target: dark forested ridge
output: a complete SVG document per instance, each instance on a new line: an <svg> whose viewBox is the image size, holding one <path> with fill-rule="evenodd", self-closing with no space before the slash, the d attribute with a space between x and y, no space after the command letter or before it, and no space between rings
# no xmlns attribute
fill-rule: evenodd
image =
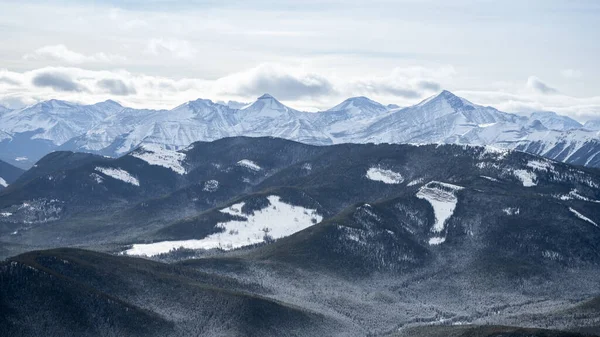
<svg viewBox="0 0 600 337"><path fill-rule="evenodd" d="M171 336L387 336L574 336L599 333L600 227L600 170L574 166L515 151L452 145L343 144L328 146L312 146L281 139L237 137L196 143L181 152L145 147L117 159L69 152L56 152L45 157L0 194L0 256L8 259L0 265L0 331L2 335L31 336L45 331L48 336L142 335ZM172 241L197 245L170 251ZM224 245L211 245L216 240L224 240ZM260 236L247 231L257 227ZM143 259L125 254L148 255Z"/></svg>

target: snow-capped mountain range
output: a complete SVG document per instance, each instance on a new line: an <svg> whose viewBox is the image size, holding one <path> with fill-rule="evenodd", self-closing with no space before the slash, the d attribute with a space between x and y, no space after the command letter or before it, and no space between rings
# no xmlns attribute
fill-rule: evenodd
<svg viewBox="0 0 600 337"><path fill-rule="evenodd" d="M69 150L95 153L113 157L122 155L144 144L159 144L170 149L181 149L196 141L207 141L234 136L273 136L318 145L342 143L442 143L484 145L520 150L575 164L600 167L600 120L590 121L583 125L568 117L545 111L532 113L528 116L503 112L494 108L474 104L446 90L413 106L401 108L393 105L386 106L365 97L350 98L330 109L316 113L302 112L286 106L270 95L265 94L252 103L244 106L201 99L185 103L171 110L131 109L111 100L91 105L82 105L56 100L45 101L19 110L0 109L0 158L14 165L27 168L44 155L55 150Z"/></svg>

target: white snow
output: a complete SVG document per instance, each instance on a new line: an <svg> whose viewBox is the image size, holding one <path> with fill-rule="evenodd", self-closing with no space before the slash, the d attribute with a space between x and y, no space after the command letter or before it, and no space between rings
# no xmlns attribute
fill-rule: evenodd
<svg viewBox="0 0 600 337"><path fill-rule="evenodd" d="M250 160L246 159L241 159L243 160L238 161L236 165L247 168L254 171L260 171L262 168L254 162Z"/></svg>
<svg viewBox="0 0 600 337"><path fill-rule="evenodd" d="M322 216L318 214L316 210L292 205L282 202L279 196L272 195L268 197L270 205L249 215L242 213L243 202L224 208L220 212L245 218L244 220L234 220L216 224L216 227L223 229L220 233L212 234L200 240L186 240L158 242L149 244L134 244L132 248L124 252L129 255L139 255L152 256L168 252L181 247L191 249L212 249L217 248L228 250L263 242L266 236L275 239L291 235L322 221Z"/></svg>
<svg viewBox="0 0 600 337"><path fill-rule="evenodd" d="M444 242L445 242L446 238L444 237L433 237L429 239L429 245L438 245Z"/></svg>
<svg viewBox="0 0 600 337"><path fill-rule="evenodd" d="M495 182L499 182L499 180L492 177L487 176L483 176L483 175L479 177Z"/></svg>
<svg viewBox="0 0 600 337"><path fill-rule="evenodd" d="M12 215L12 213L8 212L2 212L1 214L0 212L0 216L4 217L8 217Z"/></svg>
<svg viewBox="0 0 600 337"><path fill-rule="evenodd" d="M503 211L505 214L510 215L516 215L520 214L520 209L518 208L508 207L510 208L504 208Z"/></svg>
<svg viewBox="0 0 600 337"><path fill-rule="evenodd" d="M216 180L208 180L210 181L206 181L203 188L203 191L209 192L213 192L217 191L219 186L219 182Z"/></svg>
<svg viewBox="0 0 600 337"><path fill-rule="evenodd" d="M306 163L302 165L302 169L304 170L311 171L312 169L312 165L310 163Z"/></svg>
<svg viewBox="0 0 600 337"><path fill-rule="evenodd" d="M505 149L490 145L485 145L484 148L483 152L481 154L482 157L485 157L485 155L489 155L494 156L496 160L500 160L505 158L510 152L510 150Z"/></svg>
<svg viewBox="0 0 600 337"><path fill-rule="evenodd" d="M372 167L367 170L366 175L367 178L374 181L379 181L388 184L401 184L404 180L401 174L390 170L384 169L377 167Z"/></svg>
<svg viewBox="0 0 600 337"><path fill-rule="evenodd" d="M96 167L95 170L108 176L115 179L131 184L135 186L140 186L139 180L126 171L122 169L118 168L100 167Z"/></svg>
<svg viewBox="0 0 600 337"><path fill-rule="evenodd" d="M7 187L8 185L8 184L1 176L0 178L0 186Z"/></svg>
<svg viewBox="0 0 600 337"><path fill-rule="evenodd" d="M527 164L527 166L534 169L534 170L547 171L554 171L554 166L551 162L547 161L535 160L530 160Z"/></svg>
<svg viewBox="0 0 600 337"><path fill-rule="evenodd" d="M542 256L551 260L561 260L562 258L561 254L558 253L558 252L547 250L546 250L542 252Z"/></svg>
<svg viewBox="0 0 600 337"><path fill-rule="evenodd" d="M23 157L23 156L21 157L17 157L16 156L15 161L18 161L19 162L28 160L28 157Z"/></svg>
<svg viewBox="0 0 600 337"><path fill-rule="evenodd" d="M96 183L101 184L104 180L104 178L98 174L96 173L92 173L91 172L90 177L96 181Z"/></svg>
<svg viewBox="0 0 600 337"><path fill-rule="evenodd" d="M574 200L572 199L580 200L588 202L596 203L600 203L600 200L597 200L591 199L582 195L580 195L576 189L570 191L568 195L554 195L555 198L562 200Z"/></svg>
<svg viewBox="0 0 600 337"><path fill-rule="evenodd" d="M487 162L480 162L475 165L480 169L492 169L499 170L502 168L497 163Z"/></svg>
<svg viewBox="0 0 600 337"><path fill-rule="evenodd" d="M576 199L582 200L584 201L596 203L600 203L600 201L588 198L579 194L577 190L575 189L570 192L569 195Z"/></svg>
<svg viewBox="0 0 600 337"><path fill-rule="evenodd" d="M444 229L446 221L452 216L458 200L455 194L458 191L463 189L463 187L442 182L432 181L420 188L416 195L418 198L426 200L432 205L434 211L435 221L432 231L435 233L441 233ZM437 237L432 237L429 242L432 245L440 244L445 241L445 238ZM438 185L444 186L444 189L440 188Z"/></svg>
<svg viewBox="0 0 600 337"><path fill-rule="evenodd" d="M518 169L513 171L514 176L519 179L522 183L524 187L530 187L535 186L538 184L534 181L538 179L537 178L536 174L532 172L527 171L527 170Z"/></svg>
<svg viewBox="0 0 600 337"><path fill-rule="evenodd" d="M491 107L479 106L445 91L416 105L393 110L367 99L350 99L331 109L315 113L302 112L285 106L270 96L265 96L242 108L238 105L225 105L207 100L188 102L170 110L150 110L125 108L113 102L105 102L90 106L57 101L42 102L26 108L3 112L0 118L0 139L11 139L15 134L40 130L33 138L50 140L57 147L78 136L79 149L106 152L114 156L126 153L145 143L163 144L170 149L182 149L197 141L207 141L236 136L273 136L318 145L348 143L404 143L421 144L458 143L479 146L490 145L507 149L520 149L567 160L584 147L599 145L597 127L587 125L583 129L576 121L568 121L566 117L537 113L528 117L499 111ZM597 163L600 152L593 150L587 152L578 162L590 165ZM549 129L540 129L536 120L541 121ZM32 156L26 150L16 156ZM111 147L116 139L121 145L116 148ZM468 112L462 110L463 106L471 107Z"/></svg>
<svg viewBox="0 0 600 337"><path fill-rule="evenodd" d="M412 186L423 183L424 181L424 179L423 178L419 178L417 179L416 179L412 181L411 181L406 185L408 186Z"/></svg>
<svg viewBox="0 0 600 337"><path fill-rule="evenodd" d="M570 207L569 206L569 210L573 213L579 218L592 224L595 226L600 228L600 226L596 223L590 219L574 209Z"/></svg>
<svg viewBox="0 0 600 337"><path fill-rule="evenodd" d="M166 167L181 175L186 174L186 169L182 166L182 162L186 159L186 154L184 153L166 149L162 146L157 144L145 144L130 155L146 162L151 165Z"/></svg>

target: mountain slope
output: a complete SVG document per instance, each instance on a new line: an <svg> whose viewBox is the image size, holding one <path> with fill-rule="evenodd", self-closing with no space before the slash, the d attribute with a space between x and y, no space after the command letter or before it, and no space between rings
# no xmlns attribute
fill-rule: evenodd
<svg viewBox="0 0 600 337"><path fill-rule="evenodd" d="M393 335L393 336L436 337L490 337L494 336L517 337L577 337L592 336L573 332L559 331L555 330L535 329L531 329L503 326L432 326L430 327L422 327L410 329Z"/></svg>
<svg viewBox="0 0 600 337"><path fill-rule="evenodd" d="M236 127L237 122L232 109L220 104L216 104L209 100L198 100L188 102L169 111L161 110L141 110L126 109L117 115L110 117L66 146L70 149L82 151L92 151L112 156L117 156L127 153L143 143L160 144L173 149L181 149L194 142L200 140L208 141L239 134Z"/></svg>
<svg viewBox="0 0 600 337"><path fill-rule="evenodd" d="M583 127L582 124L566 116L560 116L554 112L546 111L541 111L539 112L535 112L530 115L530 119L535 120L539 120L547 129L554 130L565 131L573 129L579 129Z"/></svg>
<svg viewBox="0 0 600 337"><path fill-rule="evenodd" d="M118 159L78 157L71 153L59 153L40 161L32 178L0 193L0 252L4 257L35 248L74 246L110 252L118 256L72 249L33 252L10 258L0 266L0 306L11 314L0 320L0 329L22 335L45 328L58 335L69 325L77 332L93 334L101 330L117 334L129 331L131 322L153 322L146 334L168 335L347 336L388 335L419 327L419 333L438 333L434 325L444 324L448 333L489 334L489 330L457 330L450 325L499 325L599 333L600 319L597 309L600 256L600 172L596 169L574 166L518 151L460 145L347 144L315 146L274 138L237 137L196 143L181 152L145 145ZM111 318L112 325L88 319L96 314ZM145 255L170 264L122 255ZM33 321L25 319L27 311L39 308ZM59 163L73 157L73 168L63 168ZM542 336L549 331L526 330Z"/></svg>
<svg viewBox="0 0 600 337"><path fill-rule="evenodd" d="M272 96L268 94L264 94L253 103L237 111L236 114L240 122L241 131L240 135L255 137L268 136L283 138L308 143L320 145L323 144L330 144L331 140L327 133L315 126L311 120L309 113L301 112L288 107L284 105Z"/></svg>
<svg viewBox="0 0 600 337"><path fill-rule="evenodd" d="M152 241L199 240L223 230L218 223L229 220L221 214L226 207L242 202L253 212L266 210L271 201L315 211L324 221L345 211L354 212L351 206L390 200L403 201L419 209L423 217L436 216L439 221L420 222L422 233L418 235L412 227L411 239L426 248L431 240L453 240L436 210L425 210L431 195L440 194L460 212L461 200L470 200L483 191L489 195L472 205L473 210L486 209L485 200L496 198L498 212L489 213L490 221L509 221L514 217L505 217L501 210L516 208L509 198L500 198L501 193L507 193L549 216L548 225L556 224L557 219L578 220L576 213L569 211L569 206L595 223L599 222L593 207L600 198L596 189L600 184L596 171L576 168L519 152L449 145L439 146L348 144L329 146L312 146L280 139L239 137L224 139L208 143L196 143L181 152L146 146L118 159L89 156L71 168L56 166L55 162L66 162L59 153L44 159L13 188L0 195L0 212L8 214L0 219L1 240L13 244L26 243L38 248L87 243L147 243ZM543 211L543 202L559 205L550 212ZM488 216L474 210L470 216L482 219ZM571 253L565 250L564 259L571 259ZM400 221L393 212L388 217ZM429 230L441 235L425 235ZM583 231L582 236L594 234ZM174 228L187 228L183 232Z"/></svg>
<svg viewBox="0 0 600 337"><path fill-rule="evenodd" d="M15 182L24 172L24 171L14 166L0 160L0 191L4 189Z"/></svg>
<svg viewBox="0 0 600 337"><path fill-rule="evenodd" d="M124 108L114 101L107 101L91 105L81 105L58 100L48 100L23 109L13 110L2 114L0 126L6 137L0 138L0 159L24 167L29 167L36 161L48 153L74 138L80 136L105 119L121 111Z"/></svg>
<svg viewBox="0 0 600 337"><path fill-rule="evenodd" d="M332 319L250 293L263 291L259 285L243 285L234 280L154 262L124 257L116 257L87 251L62 249L53 251L33 252L13 258L0 264L0 306L6 314L0 317L0 331L3 335L22 336L42 334L50 336L89 336L106 335L149 336L178 336L203 335L220 336L233 335L256 336L276 336L347 335L350 331L345 329Z"/></svg>
<svg viewBox="0 0 600 337"><path fill-rule="evenodd" d="M571 118L551 112L541 111L525 116L501 112L493 108L474 104L446 90L413 106L403 108L382 105L365 97L350 98L327 110L316 113L301 112L286 106L267 93L248 105L216 103L203 99L188 102L170 110L127 109L114 102L108 101L92 105L80 105L54 100L40 103L24 109L4 112L0 117L0 159L20 167L27 168L44 155L54 150L84 151L115 157L121 156L143 144L157 144L173 150L183 149L194 141L210 141L226 137L241 136L260 137L265 136L278 137L316 145L343 143L436 143L488 145L525 151L574 164L594 167L599 165L600 142L598 132L593 120L583 126Z"/></svg>

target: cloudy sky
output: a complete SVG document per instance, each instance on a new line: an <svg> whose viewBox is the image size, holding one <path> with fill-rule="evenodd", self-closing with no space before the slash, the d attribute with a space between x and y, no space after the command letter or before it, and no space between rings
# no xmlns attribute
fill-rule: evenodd
<svg viewBox="0 0 600 337"><path fill-rule="evenodd" d="M411 105L445 88L474 102L513 112L552 110L569 115L581 121L600 117L600 0L503 0L372 0L368 1L316 0L269 1L263 0L225 1L209 0L195 1L153 0L91 1L80 0L0 1L0 104L13 108L52 98L88 103L111 99L133 107L169 108L196 98L249 102L266 91L295 108L313 111L330 107L347 97L363 95L386 104Z"/></svg>

